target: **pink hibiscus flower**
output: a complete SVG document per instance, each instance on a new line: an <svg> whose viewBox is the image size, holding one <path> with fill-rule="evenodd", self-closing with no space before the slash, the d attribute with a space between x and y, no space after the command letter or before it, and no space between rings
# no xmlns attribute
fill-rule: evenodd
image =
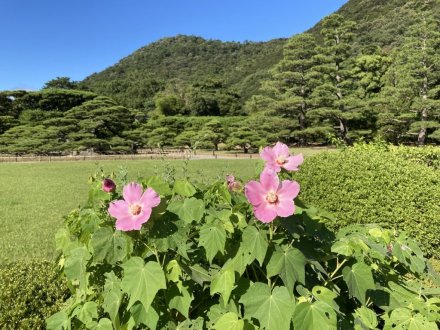
<svg viewBox="0 0 440 330"><path fill-rule="evenodd" d="M140 230L143 223L147 222L151 216L152 208L160 204L160 196L151 188L149 188L143 192L141 185L134 183L130 183L123 187L123 200L113 201L110 205L108 209L109 214L116 219L116 229L121 231Z"/></svg>
<svg viewBox="0 0 440 330"><path fill-rule="evenodd" d="M293 199L298 195L300 188L299 184L294 181L285 180L280 183L277 173L270 169L265 169L260 175L260 182L254 181L248 182L245 187L245 194L248 200L253 206L255 217L262 222L267 223L272 222L277 216L286 217L293 215L295 211L295 207Z"/></svg>
<svg viewBox="0 0 440 330"><path fill-rule="evenodd" d="M265 147L260 154L261 158L266 161L266 168L274 170L276 172L280 172L282 168L289 171L297 171L299 165L303 164L303 155L301 154L295 156L291 156L288 146L278 141L273 148L269 147Z"/></svg>

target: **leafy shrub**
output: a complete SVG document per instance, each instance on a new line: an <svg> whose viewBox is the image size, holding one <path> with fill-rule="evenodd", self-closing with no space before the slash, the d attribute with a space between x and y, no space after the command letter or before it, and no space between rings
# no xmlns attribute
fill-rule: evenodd
<svg viewBox="0 0 440 330"><path fill-rule="evenodd" d="M229 176L228 181L196 186L186 180L165 180L159 177L140 178L141 186L127 183L122 175L115 178L117 190L106 193L101 189L103 177L93 176L88 205L72 212L66 219L65 227L56 234L57 248L61 252L60 263L74 295L67 306L47 320L48 329L129 329L136 328L163 329L255 329L288 330L293 327L297 330L332 329L365 329L405 327L411 324L429 330L436 329L439 320L440 302L434 291L424 286L421 280L427 278L438 284L439 279L429 268L419 247L407 236L375 226L355 226L342 231L337 236L322 225L332 217L325 212L296 201L296 212L288 217L257 221L263 214L253 215L253 210L265 208L258 203L258 197L249 197L250 182L246 186L246 195L255 206L252 210L236 178ZM283 197L271 191L263 203L275 203ZM281 172L280 179L290 179L290 173ZM257 191L258 181L251 184ZM147 197L140 197L144 188Z"/></svg>
<svg viewBox="0 0 440 330"><path fill-rule="evenodd" d="M59 278L59 274L55 272L53 263L44 261L16 262L0 266L0 329L41 329L45 328L45 318L61 309L63 302L67 299L70 294L67 288L65 281Z"/></svg>
<svg viewBox="0 0 440 330"><path fill-rule="evenodd" d="M409 159L418 163L426 165L435 169L440 169L440 147L436 146L415 147L399 146L390 146L390 151L399 156L405 159Z"/></svg>
<svg viewBox="0 0 440 330"><path fill-rule="evenodd" d="M296 177L301 183L301 198L327 210L335 215L337 221L329 222L329 226L335 229L354 223L377 223L386 228L395 228L399 230L408 232L421 243L423 250L427 253L439 257L440 237L437 232L440 225L440 177L439 172L431 167L402 158L417 158L422 164L427 159L422 152L416 151L406 154L404 147L395 151L389 151L385 148L360 146L353 148L349 148L337 153L322 153L306 160L301 170Z"/></svg>

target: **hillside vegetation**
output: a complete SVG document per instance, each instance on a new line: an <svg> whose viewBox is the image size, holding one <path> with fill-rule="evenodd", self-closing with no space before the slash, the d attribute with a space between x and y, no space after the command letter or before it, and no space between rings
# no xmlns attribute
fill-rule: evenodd
<svg viewBox="0 0 440 330"><path fill-rule="evenodd" d="M278 39L267 42L222 42L218 40L206 40L200 37L179 35L175 37L162 39L136 51L119 62L103 71L92 75L83 81L84 86L100 94L112 96L118 101L127 106L140 109L150 110L155 107L152 99L158 92L171 91L194 100L188 102L197 102L198 96L212 92L215 99L231 97L236 99L236 109L229 109L223 112L239 112L241 104L257 91L260 80L267 76L267 71L282 58L282 49L285 39ZM206 87L213 90L206 92Z"/></svg>

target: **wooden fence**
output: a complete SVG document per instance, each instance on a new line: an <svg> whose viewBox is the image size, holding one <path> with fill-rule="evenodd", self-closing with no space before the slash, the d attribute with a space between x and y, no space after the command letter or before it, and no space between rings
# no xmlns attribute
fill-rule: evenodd
<svg viewBox="0 0 440 330"><path fill-rule="evenodd" d="M254 159L259 156L255 154L223 153L219 153L212 151L194 151L186 149L185 150L179 149L173 149L160 152L145 152L134 154L108 155L100 155L96 154L92 155L65 155L57 156L59 155L45 156L26 156L0 155L0 162L49 162L72 161L84 161L89 160L89 161L112 160L137 160L160 159L180 160L191 159Z"/></svg>

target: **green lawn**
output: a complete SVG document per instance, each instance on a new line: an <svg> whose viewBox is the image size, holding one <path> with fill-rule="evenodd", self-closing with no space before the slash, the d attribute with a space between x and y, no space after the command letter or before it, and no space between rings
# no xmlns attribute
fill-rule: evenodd
<svg viewBox="0 0 440 330"><path fill-rule="evenodd" d="M81 162L39 163L0 163L0 222L1 226L0 237L0 263L10 260L37 258L52 258L54 254L54 234L62 225L62 217L86 200L88 188L87 179L98 167L98 163L90 161ZM194 160L189 162L187 170L183 169L184 161L179 161L142 160L144 161L103 161L99 162L107 173L121 166L127 169L131 179L141 176L146 176L169 171L174 168L177 178L187 175L196 180L203 181L224 177L227 173L232 173L241 178L247 179L255 175L256 171L257 160Z"/></svg>

